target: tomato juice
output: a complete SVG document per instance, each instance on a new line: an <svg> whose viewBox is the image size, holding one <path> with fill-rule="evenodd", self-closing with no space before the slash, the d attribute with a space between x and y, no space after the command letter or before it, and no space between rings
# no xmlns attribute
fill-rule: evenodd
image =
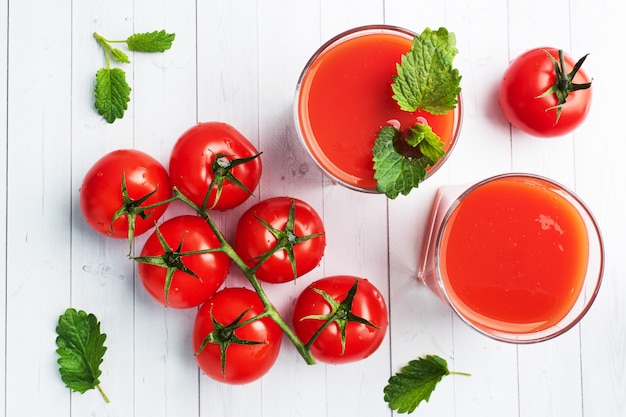
<svg viewBox="0 0 626 417"><path fill-rule="evenodd" d="M521 343L544 340L568 330L588 309L598 289L602 273L602 245L600 235L591 215L580 201L565 189L546 179L522 174L507 174L484 181L472 187L453 202L431 237L435 239L429 250L433 253L426 257L427 268L437 281L437 291L468 324L497 339Z"/></svg>
<svg viewBox="0 0 626 417"><path fill-rule="evenodd" d="M397 74L396 66L410 49L415 34L403 29L385 25L361 27L345 32L332 39L320 48L307 64L298 82L295 113L297 129L305 146L316 162L327 174L338 182L351 188L371 192L377 191L374 176L372 147L380 128L393 120L398 121L403 129L415 125L418 120L427 123L443 140L447 154L451 150L460 126L460 101L455 109L443 115L434 115L419 110L412 113L401 110L393 98L392 77ZM432 174L443 162L443 158L428 173Z"/></svg>

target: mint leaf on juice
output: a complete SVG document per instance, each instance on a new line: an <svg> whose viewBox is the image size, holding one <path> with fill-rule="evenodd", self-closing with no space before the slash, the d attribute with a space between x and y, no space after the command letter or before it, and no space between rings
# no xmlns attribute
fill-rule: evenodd
<svg viewBox="0 0 626 417"><path fill-rule="evenodd" d="M126 80L126 73L119 68L111 68L111 61L121 64L131 63L127 54L112 45L123 43L131 51L151 53L162 52L171 48L175 35L162 30L150 32L134 34L123 40L113 40L107 39L97 33L92 34L103 50L105 57L105 67L96 72L96 83L94 91L96 110L108 123L112 123L123 116L130 98L131 89Z"/></svg>
<svg viewBox="0 0 626 417"><path fill-rule="evenodd" d="M401 109L408 112L422 111L424 115L442 115L454 109L458 103L458 97L461 91L460 85L461 75L452 65L457 52L455 35L443 27L435 31L428 28L412 40L411 48L396 66L397 74L392 77L393 98ZM388 198L393 199L401 194L406 195L426 178L428 168L434 165L446 155L444 143L427 123L417 122L413 126L403 127L382 126L373 145L374 177L377 181L377 191L385 194ZM427 119L421 116L417 119Z"/></svg>
<svg viewBox="0 0 626 417"><path fill-rule="evenodd" d="M402 370L391 377L384 389L384 399L388 404L390 409L395 410L399 413L412 413L422 401L428 402L438 383L446 376L452 374L470 376L466 373L456 372L449 371L446 361L441 357L434 355L429 355L409 362Z"/></svg>
<svg viewBox="0 0 626 417"><path fill-rule="evenodd" d="M91 389L97 388L107 403L110 401L101 388L99 378L102 372L99 368L103 361L103 357L107 349L104 345L107 335L100 332L100 324L95 315L69 308L59 318L56 330L58 335L56 339L60 375L67 387L76 392L83 393Z"/></svg>
<svg viewBox="0 0 626 417"><path fill-rule="evenodd" d="M419 109L434 114L443 114L455 108L461 90L460 85L461 76L452 64L457 52L455 35L440 27L436 32L428 28L413 39L411 50L402 57L401 63L397 65L397 75L393 77L392 89L394 93L393 97L397 102L402 110L412 112Z"/></svg>
<svg viewBox="0 0 626 417"><path fill-rule="evenodd" d="M417 188L420 182L426 178L428 167L434 165L439 159L445 155L444 144L428 125L417 124L405 134L393 126L383 126L377 135L373 149L374 159L374 177L377 181L377 189L389 198L394 199L400 194L407 195L413 188Z"/></svg>

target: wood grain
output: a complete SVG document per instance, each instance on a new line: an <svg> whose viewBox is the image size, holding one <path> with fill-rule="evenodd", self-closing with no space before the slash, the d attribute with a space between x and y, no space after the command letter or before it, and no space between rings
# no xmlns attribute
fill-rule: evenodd
<svg viewBox="0 0 626 417"><path fill-rule="evenodd" d="M0 181L6 188L0 195L0 258L4 285L0 285L0 414L10 417L33 416L321 417L392 417L381 392L390 375L418 356L435 353L445 358L453 370L472 373L472 377L448 376L415 415L447 417L621 416L626 406L626 293L624 255L623 183L626 178L626 142L622 131L624 83L617 78L626 58L617 52L625 36L626 5L608 0L539 0L496 2L489 0L389 0L305 1L85 0L0 0L0 129ZM286 339L276 366L262 380L243 386L221 385L201 374L194 361L190 338L196 309L171 310L154 303L141 287L125 241L111 241L95 235L84 222L78 206L79 189L85 172L104 153L124 147L147 151L167 166L169 153L177 138L195 123L213 120L231 123L263 151L264 174L254 198L233 211L215 214L216 221L229 238L240 214L257 200L284 194L308 201L323 217L327 230L327 251L320 265L295 284L267 286L267 293L287 319L298 294L306 284L324 276L347 273L369 278L387 298L391 325L381 348L367 360L349 365L307 365ZM417 280L417 269L431 205L438 187L448 184L467 184L496 174L523 170L547 176L575 190L596 214L605 242L606 275L598 299L581 324L557 339L532 346L518 346L492 341L470 329ZM301 71L311 54L325 41L348 28L373 23L388 23L417 31L445 26L457 35L457 65L463 75L463 124L460 139L444 167L408 196L393 200L349 190L327 179L299 143L293 120L294 89ZM498 81L510 60L529 48L548 45L563 48L576 58L590 52L585 68L594 78L594 99L588 121L573 134L550 140L532 138L510 127L499 110L496 97ZM71 395L58 376L54 339L57 318L69 305L97 314L108 337L101 382L112 402L106 405L96 391ZM131 63L123 66L133 90L125 117L110 126L93 109L94 74L105 60L92 35L94 31L114 40L157 28L177 33L173 48L162 55L130 54ZM248 285L241 273L233 269L227 286ZM187 209L173 204L165 216L174 216Z"/></svg>

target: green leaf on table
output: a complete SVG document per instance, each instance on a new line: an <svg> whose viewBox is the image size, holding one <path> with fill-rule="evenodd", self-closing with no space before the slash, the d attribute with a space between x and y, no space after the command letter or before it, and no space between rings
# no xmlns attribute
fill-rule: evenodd
<svg viewBox="0 0 626 417"><path fill-rule="evenodd" d="M440 138L435 134L429 126L418 124L408 130L408 134L405 138L401 131L391 126L383 126L378 134L373 147L375 178L377 182L377 190L391 199L395 199L399 194L407 195L413 188L417 188L426 177L428 167L434 165L439 159L445 155L444 145ZM405 149L398 149L401 145Z"/></svg>
<svg viewBox="0 0 626 417"><path fill-rule="evenodd" d="M69 308L59 318L56 330L58 335L56 339L60 375L67 387L76 392L82 393L94 388L98 388L106 402L110 402L100 387L99 378L102 372L99 368L103 361L103 357L107 349L104 345L107 335L100 332L100 324L95 315Z"/></svg>
<svg viewBox="0 0 626 417"><path fill-rule="evenodd" d="M127 54L118 48L114 48L112 44L125 43L129 50L141 52L162 52L171 48L175 35L162 30L150 32L133 34L125 40L109 40L94 31L93 36L104 51L106 66L98 71L96 75L95 98L95 106L99 114L103 116L107 122L112 123L117 119L122 118L130 98L131 89L126 81L125 72L118 68L111 68L111 60L121 64L130 63Z"/></svg>
<svg viewBox="0 0 626 417"><path fill-rule="evenodd" d="M95 96L95 106L99 114L103 116L107 122L112 123L117 119L122 118L130 100L130 95L131 89L126 80L125 72L119 68L102 68L96 73Z"/></svg>
<svg viewBox="0 0 626 417"><path fill-rule="evenodd" d="M394 93L393 97L397 102L402 110L413 112L419 108L432 114L443 114L450 110L454 109L458 101L458 95L461 91L460 84L461 77L457 69L453 68L453 60L457 53L455 35L444 28L439 28L436 32L428 28L413 39L411 50L402 57L401 63L397 65L397 75L393 77L392 89Z"/></svg>
<svg viewBox="0 0 626 417"><path fill-rule="evenodd" d="M429 355L410 361L402 370L391 377L384 389L384 399L388 404L390 409L395 410L399 413L412 413L422 401L428 402L433 391L445 375L454 374L469 376L467 373L451 372L448 369L447 362L441 357L434 355Z"/></svg>
<svg viewBox="0 0 626 417"><path fill-rule="evenodd" d="M130 63L130 61L127 54L117 48L110 48L109 50L111 54L112 59L115 61L119 63Z"/></svg>
<svg viewBox="0 0 626 417"><path fill-rule="evenodd" d="M163 52L171 48L173 42L175 37L175 34L166 33L165 29L160 31L156 31L143 33L132 34L126 41L129 50L141 52Z"/></svg>

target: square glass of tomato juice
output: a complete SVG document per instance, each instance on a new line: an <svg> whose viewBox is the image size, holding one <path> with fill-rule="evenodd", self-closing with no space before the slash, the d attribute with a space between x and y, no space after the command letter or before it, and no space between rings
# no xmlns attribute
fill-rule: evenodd
<svg viewBox="0 0 626 417"><path fill-rule="evenodd" d="M305 66L297 84L294 110L295 124L302 143L312 158L325 174L335 182L359 191L376 193L376 181L374 177L373 146L380 128L393 120L403 126L412 126L418 121L427 123L445 144L446 156L428 169L427 177L433 174L443 163L452 150L460 130L462 110L460 96L455 109L441 115L435 115L419 110L413 112L403 111L393 98L392 81L403 55L410 51L415 34L409 30L389 25L369 25L351 29L332 38L316 51Z"/></svg>
<svg viewBox="0 0 626 417"><path fill-rule="evenodd" d="M438 190L431 217L432 229L427 233L417 277L448 304L464 322L480 332L497 340L514 343L532 343L550 339L563 333L578 323L591 306L599 289L604 269L604 254L602 237L595 219L585 204L571 191L549 179L532 174L511 173L488 178L469 187L445 187Z"/></svg>

